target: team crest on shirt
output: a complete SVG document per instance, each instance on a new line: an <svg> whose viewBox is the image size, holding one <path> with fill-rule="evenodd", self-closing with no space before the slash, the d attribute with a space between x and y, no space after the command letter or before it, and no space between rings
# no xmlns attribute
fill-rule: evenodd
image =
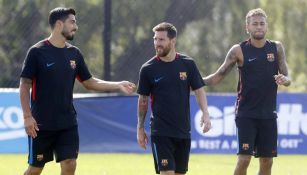
<svg viewBox="0 0 307 175"><path fill-rule="evenodd" d="M76 67L76 61L74 60L70 60L70 65L72 69L75 69Z"/></svg>
<svg viewBox="0 0 307 175"><path fill-rule="evenodd" d="M181 80L186 80L187 78L187 72L179 72L179 76Z"/></svg>
<svg viewBox="0 0 307 175"><path fill-rule="evenodd" d="M242 149L244 150L248 150L249 148L249 144L245 143L242 144Z"/></svg>
<svg viewBox="0 0 307 175"><path fill-rule="evenodd" d="M168 164L168 159L162 159L161 162L162 167L163 166L167 166Z"/></svg>
<svg viewBox="0 0 307 175"><path fill-rule="evenodd" d="M267 55L267 59L269 62L273 62L275 59L274 54L272 53L268 53Z"/></svg>
<svg viewBox="0 0 307 175"><path fill-rule="evenodd" d="M37 161L42 161L44 157L43 154L40 154L36 156Z"/></svg>

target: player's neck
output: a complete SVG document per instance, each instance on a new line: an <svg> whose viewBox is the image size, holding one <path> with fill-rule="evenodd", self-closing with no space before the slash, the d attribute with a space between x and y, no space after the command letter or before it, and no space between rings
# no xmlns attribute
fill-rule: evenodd
<svg viewBox="0 0 307 175"><path fill-rule="evenodd" d="M66 39L60 34L51 33L51 34L48 39L49 42L54 46L60 48L64 48L66 44L64 43L66 43Z"/></svg>
<svg viewBox="0 0 307 175"><path fill-rule="evenodd" d="M161 60L165 62L172 62L176 57L176 53L175 49L173 49L164 57L160 57Z"/></svg>
<svg viewBox="0 0 307 175"><path fill-rule="evenodd" d="M264 46L266 42L266 39L264 38L260 40L258 40L251 38L251 43L254 47L259 48L265 47Z"/></svg>

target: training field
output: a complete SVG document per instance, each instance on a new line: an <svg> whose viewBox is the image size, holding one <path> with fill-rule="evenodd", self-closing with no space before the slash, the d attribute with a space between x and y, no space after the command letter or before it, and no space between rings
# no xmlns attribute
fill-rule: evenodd
<svg viewBox="0 0 307 175"><path fill-rule="evenodd" d="M155 174L154 171L153 161L150 154L80 154L78 161L77 171L76 175L151 175ZM232 175L236 160L236 155L218 155L192 154L190 160L188 175ZM307 175L307 156L297 155L280 155L278 158L274 159L273 175ZM21 175L26 167L26 154L0 154L0 175ZM60 170L59 165L53 162L47 164L42 174L45 175L60 175ZM258 159L252 159L252 161L247 174L256 175L258 164Z"/></svg>

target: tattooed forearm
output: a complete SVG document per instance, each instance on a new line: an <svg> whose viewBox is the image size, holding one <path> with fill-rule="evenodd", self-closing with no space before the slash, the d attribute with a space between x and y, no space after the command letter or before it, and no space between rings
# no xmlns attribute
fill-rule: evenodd
<svg viewBox="0 0 307 175"><path fill-rule="evenodd" d="M288 70L286 62L286 57L284 49L281 43L277 43L277 49L278 59L279 73L284 74L282 75L288 76Z"/></svg>
<svg viewBox="0 0 307 175"><path fill-rule="evenodd" d="M140 128L144 128L144 123L148 108L148 97L146 96L140 95L138 99L138 122L137 127Z"/></svg>
<svg viewBox="0 0 307 175"><path fill-rule="evenodd" d="M219 76L225 77L232 69L236 63L236 55L234 51L234 49L231 49L226 56L225 61L222 66L218 69L217 74L218 72Z"/></svg>
<svg viewBox="0 0 307 175"><path fill-rule="evenodd" d="M205 84L208 85L214 85L220 82L232 69L237 62L237 57L236 50L237 46L236 45L232 47L227 54L224 62L219 68L216 72L204 78L203 79Z"/></svg>

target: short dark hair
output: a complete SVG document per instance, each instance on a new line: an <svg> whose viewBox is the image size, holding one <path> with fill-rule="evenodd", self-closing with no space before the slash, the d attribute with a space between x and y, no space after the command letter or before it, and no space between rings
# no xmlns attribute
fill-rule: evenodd
<svg viewBox="0 0 307 175"><path fill-rule="evenodd" d="M50 11L49 16L49 23L52 29L53 29L57 20L65 21L68 17L70 14L75 15L76 15L76 13L74 9L72 8L58 7Z"/></svg>
<svg viewBox="0 0 307 175"><path fill-rule="evenodd" d="M260 16L265 18L266 20L267 18L267 16L264 10L260 8L255 8L257 9L253 9L248 12L246 16L246 24L249 24L250 20L251 17L256 16Z"/></svg>
<svg viewBox="0 0 307 175"><path fill-rule="evenodd" d="M175 38L177 35L177 30L173 24L165 22L163 22L157 25L152 29L154 31L152 32L161 31L167 31L167 36L171 39Z"/></svg>

